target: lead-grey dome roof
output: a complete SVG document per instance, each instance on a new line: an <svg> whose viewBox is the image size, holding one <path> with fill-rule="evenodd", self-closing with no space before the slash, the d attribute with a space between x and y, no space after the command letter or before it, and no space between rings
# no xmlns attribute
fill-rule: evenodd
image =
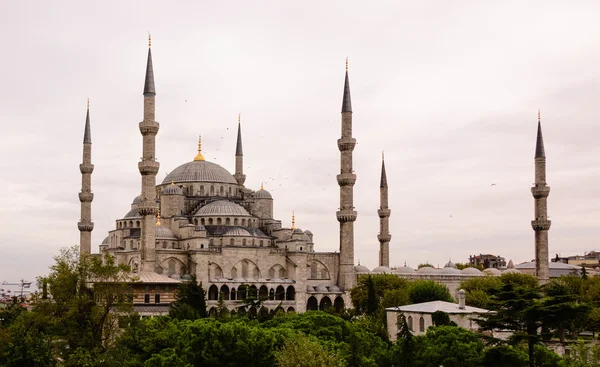
<svg viewBox="0 0 600 367"><path fill-rule="evenodd" d="M179 186L172 184L163 188L163 189L161 192L162 195L183 195L183 191Z"/></svg>
<svg viewBox="0 0 600 367"><path fill-rule="evenodd" d="M102 245L108 244L109 242L109 236L108 236L102 241Z"/></svg>
<svg viewBox="0 0 600 367"><path fill-rule="evenodd" d="M124 217L125 218L140 218L140 216L137 208L133 208L135 209L131 209Z"/></svg>
<svg viewBox="0 0 600 367"><path fill-rule="evenodd" d="M268 191L261 188L261 189L257 191L254 193L254 197L258 199L272 199L272 196Z"/></svg>
<svg viewBox="0 0 600 367"><path fill-rule="evenodd" d="M252 235L245 229L240 227L231 227L231 228L227 230L228 231L224 233L223 236L243 236L248 237Z"/></svg>
<svg viewBox="0 0 600 367"><path fill-rule="evenodd" d="M250 214L241 206L232 202L224 200L219 200L210 203L198 209L195 214L197 216L249 216Z"/></svg>
<svg viewBox="0 0 600 367"><path fill-rule="evenodd" d="M133 204L139 204L137 203L141 202L141 195L139 195L135 197L132 203Z"/></svg>
<svg viewBox="0 0 600 367"><path fill-rule="evenodd" d="M231 173L218 164L207 161L192 161L179 166L169 173L162 182L162 184L169 184L173 182L177 183L182 182L212 182L233 184L237 184L237 182Z"/></svg>
<svg viewBox="0 0 600 367"><path fill-rule="evenodd" d="M176 238L172 231L168 228L161 225L157 225L156 227L155 225L155 235L156 239L176 239Z"/></svg>

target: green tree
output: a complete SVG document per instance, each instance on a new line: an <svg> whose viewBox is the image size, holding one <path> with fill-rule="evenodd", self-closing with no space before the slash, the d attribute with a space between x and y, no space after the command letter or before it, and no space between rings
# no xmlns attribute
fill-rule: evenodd
<svg viewBox="0 0 600 367"><path fill-rule="evenodd" d="M460 327L450 326L430 327L422 340L422 344L416 357L416 366L438 366L451 367L478 366L484 349L483 343L478 335Z"/></svg>
<svg viewBox="0 0 600 367"><path fill-rule="evenodd" d="M368 282L372 282L374 289L376 302L379 308L384 307L400 306L410 303L408 296L408 287L411 282L392 274L373 274L375 275L360 276L355 287L351 289L350 293L354 308L357 314L362 314L367 312L369 300ZM393 302L402 302L395 304Z"/></svg>
<svg viewBox="0 0 600 367"><path fill-rule="evenodd" d="M401 313L397 318L398 324L397 342L394 346L393 352L393 365L399 367L412 367L415 363L415 356L416 350L415 339L412 334L408 325L405 315Z"/></svg>
<svg viewBox="0 0 600 367"><path fill-rule="evenodd" d="M474 277L461 281L459 289L464 289L466 292L466 304L471 306L485 309L489 309L490 297L490 290L499 287L502 283L501 277L493 276L489 276Z"/></svg>
<svg viewBox="0 0 600 367"><path fill-rule="evenodd" d="M176 302L171 303L170 316L181 320L186 319L193 320L199 318L203 318L207 316L206 309L206 293L202 286L202 284L198 282L194 274L189 280L181 283L178 287L175 293Z"/></svg>
<svg viewBox="0 0 600 367"><path fill-rule="evenodd" d="M375 287L372 276L368 275L366 284L367 288L367 306L366 313L369 315L373 315L378 310L379 306L379 300L376 294Z"/></svg>
<svg viewBox="0 0 600 367"><path fill-rule="evenodd" d="M452 322L450 319L448 314L442 311L435 311L432 315L432 321L434 326L449 326L447 325L453 326L457 326L456 323Z"/></svg>
<svg viewBox="0 0 600 367"><path fill-rule="evenodd" d="M283 348L276 355L276 359L278 367L320 367L324 366L333 367L346 367L344 359L339 357L335 352L328 350L312 337L312 339L300 333L298 336L285 342Z"/></svg>
<svg viewBox="0 0 600 367"><path fill-rule="evenodd" d="M440 301L452 302L454 301L447 287L448 286L443 285L431 280L418 280L411 283L409 290L409 296L412 303L418 303L441 300Z"/></svg>
<svg viewBox="0 0 600 367"><path fill-rule="evenodd" d="M600 346L589 343L580 340L577 344L571 345L570 354L564 358L568 367L600 367Z"/></svg>
<svg viewBox="0 0 600 367"><path fill-rule="evenodd" d="M528 355L521 348L508 345L499 345L486 349L482 359L482 366L489 367L526 367L528 364Z"/></svg>
<svg viewBox="0 0 600 367"><path fill-rule="evenodd" d="M576 336L579 332L589 325L585 325L591 308L586 304L577 302L577 296L569 285L560 279L554 279L547 284L542 288L546 296L543 298L540 306L541 308L544 326L549 329L555 329L558 336L561 342L565 342L565 335L567 330Z"/></svg>

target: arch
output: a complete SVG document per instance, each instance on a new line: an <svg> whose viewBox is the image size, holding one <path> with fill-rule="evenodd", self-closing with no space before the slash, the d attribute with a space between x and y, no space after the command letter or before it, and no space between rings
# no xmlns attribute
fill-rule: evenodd
<svg viewBox="0 0 600 367"><path fill-rule="evenodd" d="M237 289L233 288L231 290L231 295L230 299L232 300L236 300L236 290Z"/></svg>
<svg viewBox="0 0 600 367"><path fill-rule="evenodd" d="M407 321L408 328L412 331L413 331L413 320L412 316L408 316Z"/></svg>
<svg viewBox="0 0 600 367"><path fill-rule="evenodd" d="M246 241L245 237L242 241L242 245L245 246L246 246L247 239Z"/></svg>
<svg viewBox="0 0 600 367"><path fill-rule="evenodd" d="M235 241L232 237L230 240L230 246L234 246L235 245Z"/></svg>
<svg viewBox="0 0 600 367"><path fill-rule="evenodd" d="M335 308L336 312L340 312L344 310L345 306L345 304L343 298L339 296L338 295L335 299L334 304L334 310Z"/></svg>
<svg viewBox="0 0 600 367"><path fill-rule="evenodd" d="M201 225L205 225L205 219L203 218L201 218Z"/></svg>
<svg viewBox="0 0 600 367"><path fill-rule="evenodd" d="M329 273L328 269L321 261L317 260L313 260L310 265L311 269L311 278L314 279L329 279Z"/></svg>
<svg viewBox="0 0 600 367"><path fill-rule="evenodd" d="M234 218L234 225L236 225L237 227L238 223L238 218Z"/></svg>
<svg viewBox="0 0 600 367"><path fill-rule="evenodd" d="M260 240L259 244L262 248L263 244L263 240Z"/></svg>
<svg viewBox="0 0 600 367"><path fill-rule="evenodd" d="M238 291L237 294L238 300L245 300L247 297L247 285L243 284L245 285L241 285L238 287Z"/></svg>
<svg viewBox="0 0 600 367"><path fill-rule="evenodd" d="M329 273L327 269L322 269L321 272L321 279L329 279Z"/></svg>
<svg viewBox="0 0 600 367"><path fill-rule="evenodd" d="M251 306L248 311L248 313L251 318L255 318L257 315L257 310L255 306Z"/></svg>
<svg viewBox="0 0 600 367"><path fill-rule="evenodd" d="M220 186L220 196L223 196L224 194L224 187L222 186Z"/></svg>
<svg viewBox="0 0 600 367"><path fill-rule="evenodd" d="M238 271L238 276L241 278L247 278L254 277L254 279L258 279L260 276L260 272L258 266L252 261L246 258L241 260L233 266L236 267Z"/></svg>
<svg viewBox="0 0 600 367"><path fill-rule="evenodd" d="M256 298L258 294L258 291L256 286L255 285L251 285L249 288L248 295L249 298Z"/></svg>
<svg viewBox="0 0 600 367"><path fill-rule="evenodd" d="M246 219L241 219L241 224L242 226L246 226Z"/></svg>
<svg viewBox="0 0 600 367"><path fill-rule="evenodd" d="M330 298L328 296L324 296L321 300L319 306L319 310L323 311L333 306Z"/></svg>
<svg viewBox="0 0 600 367"><path fill-rule="evenodd" d="M225 224L228 225L230 225L231 219L230 218L226 218Z"/></svg>
<svg viewBox="0 0 600 367"><path fill-rule="evenodd" d="M291 312L295 312L295 311L294 307L288 307L287 311L288 313Z"/></svg>
<svg viewBox="0 0 600 367"><path fill-rule="evenodd" d="M167 248L167 243L168 242L164 241L162 243L162 248L165 249Z"/></svg>
<svg viewBox="0 0 600 367"><path fill-rule="evenodd" d="M310 268L311 268L310 277L312 279L317 279L318 274L317 271L317 264L316 262L312 262Z"/></svg>
<svg viewBox="0 0 600 367"><path fill-rule="evenodd" d="M252 275L254 280L258 280L260 276L259 268L255 267L253 269Z"/></svg>
<svg viewBox="0 0 600 367"><path fill-rule="evenodd" d="M209 289L208 294L208 299L211 300L218 300L218 297L219 291L216 285L212 285Z"/></svg>
<svg viewBox="0 0 600 367"><path fill-rule="evenodd" d="M130 228L133 227L133 221L129 221L129 226Z"/></svg>
<svg viewBox="0 0 600 367"><path fill-rule="evenodd" d="M234 266L231 271L231 278L236 279L238 275L238 271L236 267Z"/></svg>
<svg viewBox="0 0 600 367"><path fill-rule="evenodd" d="M185 268L185 264L179 259L174 257L170 257L160 262L159 266L167 270L167 274L170 275L177 274L181 273L183 268Z"/></svg>
<svg viewBox="0 0 600 367"><path fill-rule="evenodd" d="M130 240L130 249L133 249L133 240Z"/></svg>
<svg viewBox="0 0 600 367"><path fill-rule="evenodd" d="M242 272L241 277L244 278L248 278L248 262L244 260L241 264ZM244 244L245 246L245 243Z"/></svg>
<svg viewBox="0 0 600 367"><path fill-rule="evenodd" d="M318 304L317 299L313 296L312 296L308 299L307 304L307 311L314 311L318 310Z"/></svg>
<svg viewBox="0 0 600 367"><path fill-rule="evenodd" d="M221 225L222 223L222 218L217 218L217 225Z"/></svg>
<svg viewBox="0 0 600 367"><path fill-rule="evenodd" d="M211 196L214 195L215 191L214 185L211 185L210 188L210 194Z"/></svg>
<svg viewBox="0 0 600 367"><path fill-rule="evenodd" d="M262 285L259 289L259 298L264 299L268 298L269 294L269 292L268 288L264 285Z"/></svg>
<svg viewBox="0 0 600 367"><path fill-rule="evenodd" d="M213 218L209 218L208 221L208 223L209 225L213 225Z"/></svg>
<svg viewBox="0 0 600 367"><path fill-rule="evenodd" d="M199 194L199 196L204 196L204 186L202 185L200 185Z"/></svg>
<svg viewBox="0 0 600 367"><path fill-rule="evenodd" d="M198 220L199 219L195 218L194 217L193 222L197 227L198 223Z"/></svg>
<svg viewBox="0 0 600 367"><path fill-rule="evenodd" d="M295 300L295 290L294 286L288 286L286 291L286 295L285 299L288 300Z"/></svg>
<svg viewBox="0 0 600 367"><path fill-rule="evenodd" d="M210 308L208 313L210 317L215 317L217 313L217 311L216 307L212 307Z"/></svg>
<svg viewBox="0 0 600 367"><path fill-rule="evenodd" d="M212 263L210 267L211 273L209 274L213 277L211 278L221 278L223 277L223 273L222 269L218 264Z"/></svg>
<svg viewBox="0 0 600 367"><path fill-rule="evenodd" d="M269 298L270 300L274 300L275 298L275 292L273 288L272 287L269 291Z"/></svg>
<svg viewBox="0 0 600 367"><path fill-rule="evenodd" d="M176 264L174 259L170 259L168 262L168 274L170 275L175 274L176 270L175 269Z"/></svg>
<svg viewBox="0 0 600 367"><path fill-rule="evenodd" d="M423 317L421 316L419 320L419 330L420 332L424 332L425 330L425 321Z"/></svg>
<svg viewBox="0 0 600 367"><path fill-rule="evenodd" d="M285 291L284 287L280 285L280 286L277 287L275 293L275 299L278 300L284 300L285 298Z"/></svg>
<svg viewBox="0 0 600 367"><path fill-rule="evenodd" d="M221 286L220 293L222 296L224 301L225 300L229 300L230 295L229 288L227 285L222 285L224 286Z"/></svg>
<svg viewBox="0 0 600 367"><path fill-rule="evenodd" d="M283 266L279 264L274 264L269 271L269 277L272 279L284 279L286 275L286 271L284 267Z"/></svg>
<svg viewBox="0 0 600 367"><path fill-rule="evenodd" d="M139 229L140 225L140 221L136 221L136 227L138 227Z"/></svg>

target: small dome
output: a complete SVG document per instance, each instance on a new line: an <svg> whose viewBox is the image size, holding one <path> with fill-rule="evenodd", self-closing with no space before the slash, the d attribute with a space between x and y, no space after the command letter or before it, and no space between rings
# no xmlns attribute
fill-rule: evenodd
<svg viewBox="0 0 600 367"><path fill-rule="evenodd" d="M444 267L444 268L440 270L440 274L447 275L460 275L461 273L461 271L455 268L451 267Z"/></svg>
<svg viewBox="0 0 600 367"><path fill-rule="evenodd" d="M333 285L328 287L330 292L341 292L341 290L337 285Z"/></svg>
<svg viewBox="0 0 600 367"><path fill-rule="evenodd" d="M200 225L195 226L194 230L197 231L205 231L206 229L203 225L199 224Z"/></svg>
<svg viewBox="0 0 600 367"><path fill-rule="evenodd" d="M461 272L465 275L481 275L481 271L479 269L471 267L466 267L468 268L464 268Z"/></svg>
<svg viewBox="0 0 600 367"><path fill-rule="evenodd" d="M141 217L139 213L137 207L136 209L132 209L123 217L126 218L139 218Z"/></svg>
<svg viewBox="0 0 600 367"><path fill-rule="evenodd" d="M268 191L261 188L260 190L256 191L255 190L254 197L257 199L272 199L272 196Z"/></svg>
<svg viewBox="0 0 600 367"><path fill-rule="evenodd" d="M161 192L162 195L183 195L183 191L179 186L172 184L163 188L163 189Z"/></svg>
<svg viewBox="0 0 600 367"><path fill-rule="evenodd" d="M315 290L316 292L325 293L329 292L326 286L322 285L319 285L315 287Z"/></svg>
<svg viewBox="0 0 600 367"><path fill-rule="evenodd" d="M155 225L155 233L156 239L177 239L173 233L170 229L166 227L161 225L157 225L156 227Z"/></svg>
<svg viewBox="0 0 600 367"><path fill-rule="evenodd" d="M233 184L237 184L237 182L233 176L224 168L218 164L206 161L196 160L184 164L176 168L167 175L161 184L169 184L173 182L177 183L182 182L213 182Z"/></svg>
<svg viewBox="0 0 600 367"><path fill-rule="evenodd" d="M304 233L300 228L296 228L295 230L294 228L293 234L304 234Z"/></svg>
<svg viewBox="0 0 600 367"><path fill-rule="evenodd" d="M132 203L133 204L139 204L137 203L141 202L141 195L139 195L135 197Z"/></svg>
<svg viewBox="0 0 600 367"><path fill-rule="evenodd" d="M314 234L309 230L307 230L303 232L305 233L305 234L310 236Z"/></svg>
<svg viewBox="0 0 600 367"><path fill-rule="evenodd" d="M354 266L354 269L357 274L370 274L371 272L366 266L360 265L356 265L358 266Z"/></svg>
<svg viewBox="0 0 600 367"><path fill-rule="evenodd" d="M315 290L313 286L307 285L307 292L312 293L310 292L315 292Z"/></svg>
<svg viewBox="0 0 600 367"><path fill-rule="evenodd" d="M488 268L483 271L486 275L497 276L498 276L502 274L502 272L496 268Z"/></svg>
<svg viewBox="0 0 600 367"><path fill-rule="evenodd" d="M102 245L105 245L109 243L109 236L108 236L102 241Z"/></svg>
<svg viewBox="0 0 600 367"><path fill-rule="evenodd" d="M417 271L417 273L426 274L437 274L439 271L439 269L434 268L431 266L426 266L419 268Z"/></svg>
<svg viewBox="0 0 600 367"><path fill-rule="evenodd" d="M450 261L443 267L446 268L452 268L456 269L456 265Z"/></svg>
<svg viewBox="0 0 600 367"><path fill-rule="evenodd" d="M206 205L198 209L195 214L197 216L217 216L215 215L224 216L250 216L246 209L239 205L229 201L223 200L217 200Z"/></svg>
<svg viewBox="0 0 600 367"><path fill-rule="evenodd" d="M385 274L383 273L391 274L392 272L393 271L389 268L385 266L379 266L372 270L373 275L374 274Z"/></svg>
<svg viewBox="0 0 600 367"><path fill-rule="evenodd" d="M514 273L518 274L522 273L518 270L514 268L509 268L505 270L501 273L503 274L507 274Z"/></svg>
<svg viewBox="0 0 600 367"><path fill-rule="evenodd" d="M402 266L392 271L396 274L415 274L416 272L413 268L406 266Z"/></svg>
<svg viewBox="0 0 600 367"><path fill-rule="evenodd" d="M222 235L225 236L241 236L248 237L252 236L249 231L241 227L231 227Z"/></svg>

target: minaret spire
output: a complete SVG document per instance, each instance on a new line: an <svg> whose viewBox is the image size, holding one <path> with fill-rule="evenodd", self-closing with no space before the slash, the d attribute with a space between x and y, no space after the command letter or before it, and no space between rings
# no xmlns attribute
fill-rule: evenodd
<svg viewBox="0 0 600 367"><path fill-rule="evenodd" d="M81 191L79 194L79 199L81 203L81 218L78 223L78 227L80 232L80 254L91 254L91 233L94 227L94 224L91 220L91 204L94 196L91 190L91 175L95 166L91 162L91 147L92 143L91 139L90 112L89 98L88 98L86 118L83 143L83 155L82 164L80 164L80 171L82 175L82 186Z"/></svg>
<svg viewBox="0 0 600 367"><path fill-rule="evenodd" d="M378 237L378 241L380 242L379 261L379 266L389 267L389 243L391 240L391 235L389 232L389 219L391 212L388 206L388 188L385 167L384 155L382 151L382 162L380 188L380 208L378 211L378 215L380 219L380 229Z"/></svg>
<svg viewBox="0 0 600 367"><path fill-rule="evenodd" d="M538 124L535 157L535 181L534 185L531 189L534 200L534 212L535 218L531 223L532 227L535 232L535 243L536 275L541 286L549 281L549 266L548 233L551 223L547 215L547 197L549 196L550 188L546 183L546 160L542 134L540 113L538 110Z"/></svg>
<svg viewBox="0 0 600 367"><path fill-rule="evenodd" d="M155 119L155 98L156 92L154 82L154 77L151 50L151 39L149 35L149 47L143 95L144 95L144 112L143 121L139 123L139 128L143 138L143 145L142 160L137 164L140 172L142 185L141 200L138 206L138 211L142 218L141 225L141 270L144 271L154 272L156 263L155 242L155 221L160 207L156 201L156 176L159 170L160 165L156 160L155 154L156 136L159 130L160 125Z"/></svg>
<svg viewBox="0 0 600 367"><path fill-rule="evenodd" d="M341 173L337 175L337 180L340 187L340 207L336 214L337 219L340 223L340 260L338 284L343 290L349 290L354 286L356 279L354 271L354 222L357 217L353 202L353 187L356 181L356 176L353 170L353 151L357 141L352 136L352 111L350 97L350 90L348 72L348 65L346 61L346 69L342 104L341 123L341 138L337 141L341 156Z"/></svg>
<svg viewBox="0 0 600 367"><path fill-rule="evenodd" d="M236 144L235 165L235 172L234 177L240 186L243 186L246 178L246 176L243 172L243 151L242 146L241 123L241 114L238 114L238 121L237 140Z"/></svg>

